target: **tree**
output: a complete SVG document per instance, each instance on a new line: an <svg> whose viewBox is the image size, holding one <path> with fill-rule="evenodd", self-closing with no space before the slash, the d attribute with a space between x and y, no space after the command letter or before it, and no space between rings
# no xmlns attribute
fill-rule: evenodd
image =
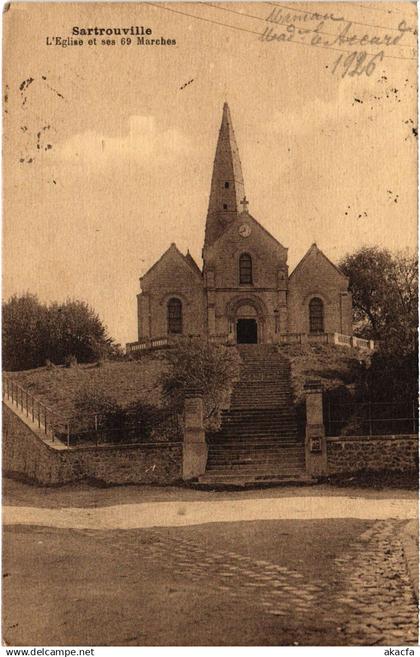
<svg viewBox="0 0 420 657"><path fill-rule="evenodd" d="M381 348L391 353L409 354L416 350L417 341L418 273L418 264L415 256L405 253L392 253L386 249L375 247L363 247L351 255L347 255L340 264L341 271L349 277L349 287L353 297L353 316L355 332L361 336L381 341Z"/></svg>
<svg viewBox="0 0 420 657"><path fill-rule="evenodd" d="M63 364L68 357L73 356L80 362L92 362L104 357L117 355L118 349L112 339L108 337L105 326L92 308L84 302L76 300L67 300L64 304L53 303L48 306L41 303L35 295L27 293L19 297L15 295L2 304L3 314L2 340L3 346L3 367L7 370L18 370L34 368L44 365L47 359L56 364Z"/></svg>
<svg viewBox="0 0 420 657"><path fill-rule="evenodd" d="M45 360L45 332L47 308L44 304L41 304L36 296L28 292L20 296L14 295L6 302L2 302L2 346L3 368L7 370L29 369L40 366Z"/></svg>
<svg viewBox="0 0 420 657"><path fill-rule="evenodd" d="M239 379L239 370L240 358L237 350L221 345L214 345L199 339L192 339L187 341L179 341L176 346L165 354L165 359L168 363L168 367L162 376L161 381L163 394L169 404L180 412L182 411L186 391L192 387L202 390L204 405L204 425L207 430L216 430L220 428L222 409L228 407L234 383Z"/></svg>
<svg viewBox="0 0 420 657"><path fill-rule="evenodd" d="M371 364L366 373L368 392L372 400L409 401L417 396L418 364L418 322L417 318L418 306L418 265L416 257L406 252L391 253L390 251L376 247L363 247L353 254L346 256L340 264L341 269L349 278L349 286L353 296L353 315L355 332L362 337L371 338L379 341L379 348L372 357Z"/></svg>
<svg viewBox="0 0 420 657"><path fill-rule="evenodd" d="M46 357L55 363L63 363L66 357L73 354L79 362L93 362L108 354L112 345L112 341L107 335L106 329L95 311L86 302L74 300L68 300L63 304L54 303L49 306L47 318L47 327L49 339Z"/></svg>

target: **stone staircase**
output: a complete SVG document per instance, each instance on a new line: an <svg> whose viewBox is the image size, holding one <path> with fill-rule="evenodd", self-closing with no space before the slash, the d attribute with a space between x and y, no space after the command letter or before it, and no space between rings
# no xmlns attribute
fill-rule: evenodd
<svg viewBox="0 0 420 657"><path fill-rule="evenodd" d="M233 391L230 409L222 413L222 425L220 431L206 435L209 449L206 473L198 479L200 484L235 485L244 485L250 483L273 483L292 482L301 483L310 481L305 470L304 444L302 440L298 440L296 418L292 397L289 361L272 345L242 345L237 347L242 360L240 379Z"/></svg>

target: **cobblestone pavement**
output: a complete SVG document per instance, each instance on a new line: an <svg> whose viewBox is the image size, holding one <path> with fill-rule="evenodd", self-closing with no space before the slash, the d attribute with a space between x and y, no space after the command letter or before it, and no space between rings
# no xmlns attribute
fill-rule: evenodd
<svg viewBox="0 0 420 657"><path fill-rule="evenodd" d="M400 540L401 522L393 520L378 521L349 545L347 550L334 560L334 576L325 583L309 579L297 570L268 561L244 556L235 551L217 550L209 553L205 545L201 546L192 537L162 536L161 532L148 531L147 545L142 545L142 559L153 564L158 559L162 569L201 585L204 590L218 591L241 604L250 605L261 613L285 620L291 618L304 624L310 619L316 619L316 624L327 632L335 632L341 636L336 642L342 645L417 645L418 629L417 604L407 570ZM138 550L138 543L133 540L132 549Z"/></svg>
<svg viewBox="0 0 420 657"><path fill-rule="evenodd" d="M3 542L3 626L7 645L147 645L414 645L418 642L417 605L401 545L407 523L404 519L373 520L341 518L320 520L281 520L211 523L190 526L125 529L60 528L35 525L9 525L5 527Z"/></svg>

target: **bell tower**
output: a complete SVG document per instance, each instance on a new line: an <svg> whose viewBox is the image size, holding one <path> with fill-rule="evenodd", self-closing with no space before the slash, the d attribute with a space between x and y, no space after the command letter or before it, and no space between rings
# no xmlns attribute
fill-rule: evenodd
<svg viewBox="0 0 420 657"><path fill-rule="evenodd" d="M206 225L204 248L212 245L224 231L227 225L234 221L243 210L241 203L245 197L244 184L240 159L228 104L225 101L214 162Z"/></svg>

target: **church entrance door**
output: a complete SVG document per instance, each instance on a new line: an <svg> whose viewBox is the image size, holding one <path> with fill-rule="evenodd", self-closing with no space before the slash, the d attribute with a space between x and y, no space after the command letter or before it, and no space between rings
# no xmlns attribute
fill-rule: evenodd
<svg viewBox="0 0 420 657"><path fill-rule="evenodd" d="M258 341L258 327L256 319L237 319L237 344L256 344Z"/></svg>

